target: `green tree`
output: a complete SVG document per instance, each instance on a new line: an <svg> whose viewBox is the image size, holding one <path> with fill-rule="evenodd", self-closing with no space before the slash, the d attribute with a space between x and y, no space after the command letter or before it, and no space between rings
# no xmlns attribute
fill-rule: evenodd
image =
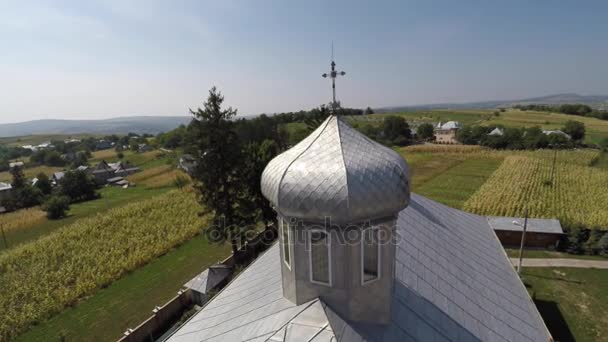
<svg viewBox="0 0 608 342"><path fill-rule="evenodd" d="M12 184L13 189L18 189L22 188L27 185L26 184L26 180L25 175L22 168L18 166L17 166L10 168L10 173L12 177L12 181L11 186Z"/></svg>
<svg viewBox="0 0 608 342"><path fill-rule="evenodd" d="M388 144L398 145L402 146L407 144L411 139L411 131L407 122L404 118L396 116L389 116L384 119L383 124L383 136Z"/></svg>
<svg viewBox="0 0 608 342"><path fill-rule="evenodd" d="M36 187L40 190L43 195L47 195L51 194L52 190L52 186L51 182L49 178L46 174L41 172L36 176L37 180L35 187Z"/></svg>
<svg viewBox="0 0 608 342"><path fill-rule="evenodd" d="M52 219L58 219L66 216L69 209L69 203L70 201L68 197L64 196L52 196L43 204L42 209L47 212L47 218Z"/></svg>
<svg viewBox="0 0 608 342"><path fill-rule="evenodd" d="M199 108L195 111L189 110L194 117L193 123L198 150L196 154L197 164L192 176L198 181L195 187L199 196L199 201L205 211L213 215L214 225L208 229L208 235L216 242L230 241L234 255L238 252L237 240L241 238L241 232L250 224L249 217L243 215L242 207L247 204L242 202L247 201L241 196L242 186L240 178L241 174L242 158L239 140L234 128L234 118L237 112L230 107L226 109L221 108L225 98L214 86L209 92L208 100L203 104L203 108Z"/></svg>
<svg viewBox="0 0 608 342"><path fill-rule="evenodd" d="M570 135L572 139L576 141L580 141L584 138L585 134L585 125L581 122L572 120L568 120L565 124L563 131L569 135Z"/></svg>
<svg viewBox="0 0 608 342"><path fill-rule="evenodd" d="M10 196L2 200L1 204L8 210L13 210L30 207L39 204L42 197L41 191L37 188L32 187L27 181L21 167L13 167L10 171L13 179L11 184L12 188Z"/></svg>
<svg viewBox="0 0 608 342"><path fill-rule="evenodd" d="M93 199L97 197L96 189L96 185L92 177L89 176L85 171L74 170L65 173L64 177L59 180L60 192L63 195L68 197L73 202Z"/></svg>
<svg viewBox="0 0 608 342"><path fill-rule="evenodd" d="M602 237L599 240L597 244L597 247L599 254L604 256L608 256L608 233L604 233Z"/></svg>
<svg viewBox="0 0 608 342"><path fill-rule="evenodd" d="M186 176L182 174L177 174L174 180L174 184L178 189L182 189L187 185L190 183L190 179Z"/></svg>
<svg viewBox="0 0 608 342"><path fill-rule="evenodd" d="M602 149L608 151L608 138L603 138L600 142L600 144L599 144Z"/></svg>
<svg viewBox="0 0 608 342"><path fill-rule="evenodd" d="M325 121L330 114L329 110L326 106L322 105L317 109L312 110L305 116L304 121L307 126L308 130L311 131L319 127L321 123Z"/></svg>
<svg viewBox="0 0 608 342"><path fill-rule="evenodd" d="M434 127L432 124L428 123L422 123L417 129L417 134L420 139L425 140L431 140L434 136Z"/></svg>
<svg viewBox="0 0 608 342"><path fill-rule="evenodd" d="M372 108L368 106L365 111L365 114L369 115L374 114L374 112Z"/></svg>
<svg viewBox="0 0 608 342"><path fill-rule="evenodd" d="M262 194L260 181L264 169L267 165L278 153L278 145L273 140L265 140L260 143L250 143L245 147L244 152L243 184L246 190L246 195L250 200L253 210L257 212L256 219L262 221L267 228L276 218L276 214L269 202Z"/></svg>
<svg viewBox="0 0 608 342"><path fill-rule="evenodd" d="M61 155L56 151L46 151L46 153L44 159L44 163L45 165L54 166L64 166L65 164L65 160L61 158Z"/></svg>

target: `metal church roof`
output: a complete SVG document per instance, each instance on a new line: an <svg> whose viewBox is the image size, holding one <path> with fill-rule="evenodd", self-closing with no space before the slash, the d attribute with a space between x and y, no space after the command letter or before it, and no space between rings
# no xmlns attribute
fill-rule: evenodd
<svg viewBox="0 0 608 342"><path fill-rule="evenodd" d="M298 306L283 297L281 275L279 246L275 244L170 337L170 342L211 341L479 341L518 342L547 341L551 338L535 306L508 259L486 218L448 207L416 194L412 194L410 205L399 213L397 224L397 250L391 322L387 325L376 325L345 321L320 298Z"/></svg>
<svg viewBox="0 0 608 342"><path fill-rule="evenodd" d="M406 163L401 156L394 151L373 141L349 126L339 117L331 116L301 142L273 159L264 170L261 181L262 192L281 215L312 221L321 221L330 216L335 223L353 223L359 220L378 218L391 215L406 207L409 200L409 171Z"/></svg>

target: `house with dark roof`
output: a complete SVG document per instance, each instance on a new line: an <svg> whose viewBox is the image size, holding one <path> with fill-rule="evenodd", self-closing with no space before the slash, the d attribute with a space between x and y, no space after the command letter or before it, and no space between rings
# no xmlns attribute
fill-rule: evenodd
<svg viewBox="0 0 608 342"><path fill-rule="evenodd" d="M116 183L116 177L124 177L142 171L139 167L134 166L127 162L120 161L115 163L107 163L104 159L95 166L90 171L94 178L96 183L99 185L107 184L111 178Z"/></svg>
<svg viewBox="0 0 608 342"><path fill-rule="evenodd" d="M487 218L457 210L410 192L411 178L407 163L396 152L365 137L337 116L331 116L309 136L271 161L264 170L261 181L262 192L276 210L279 230L279 241L241 273L199 311L167 338L173 342L210 341L511 341L523 342L552 340L543 320L510 262Z"/></svg>

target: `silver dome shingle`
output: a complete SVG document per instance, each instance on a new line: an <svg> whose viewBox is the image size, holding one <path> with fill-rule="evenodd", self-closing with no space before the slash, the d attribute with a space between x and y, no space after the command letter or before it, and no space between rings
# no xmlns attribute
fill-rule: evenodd
<svg viewBox="0 0 608 342"><path fill-rule="evenodd" d="M261 182L262 193L282 216L299 218L309 221L322 221L327 217L331 217L333 223L342 224L383 217L396 214L408 205L410 196L408 166L401 156L394 151L366 137L351 127L338 117L332 115L313 132L298 144L271 160L263 172Z"/></svg>

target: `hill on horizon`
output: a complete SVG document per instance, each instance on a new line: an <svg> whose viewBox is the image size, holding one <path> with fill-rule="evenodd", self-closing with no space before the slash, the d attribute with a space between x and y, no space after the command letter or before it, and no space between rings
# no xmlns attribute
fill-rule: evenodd
<svg viewBox="0 0 608 342"><path fill-rule="evenodd" d="M38 134L125 134L131 132L139 134L147 133L154 134L171 130L182 124L187 124L191 121L191 116L133 116L131 117L121 117L108 119L92 120L75 120L47 119L35 120L17 123L0 124L0 137L7 137L24 136Z"/></svg>
<svg viewBox="0 0 608 342"><path fill-rule="evenodd" d="M424 109L489 109L505 107L511 107L515 105L522 105L539 104L550 105L573 104L584 104L594 108L608 108L608 95L581 95L574 93L565 93L561 94L555 94L544 96L513 100L499 100L475 102L426 104L418 105L385 107L374 109L379 113L389 113L409 110Z"/></svg>

